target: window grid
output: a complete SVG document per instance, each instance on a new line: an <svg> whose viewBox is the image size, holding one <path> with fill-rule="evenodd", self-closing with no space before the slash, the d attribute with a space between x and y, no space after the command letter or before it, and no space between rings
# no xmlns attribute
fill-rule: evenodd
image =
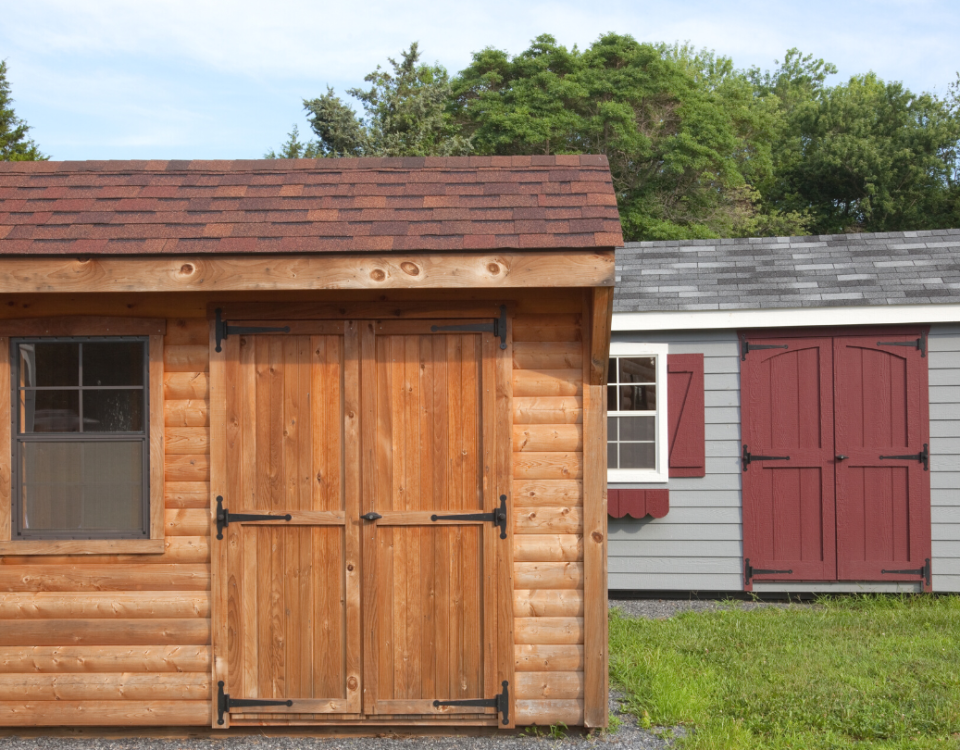
<svg viewBox="0 0 960 750"><path fill-rule="evenodd" d="M654 354L611 355L608 376L608 469L657 470L657 442L659 411L656 407L659 402L659 396L656 378L658 362L658 355ZM643 417L650 418L649 439L638 439L634 436L624 440L624 431L625 421L620 420L624 417L631 418ZM649 360L649 378L636 380L623 378L622 360L628 361ZM649 401L651 395L654 408L624 409L624 399L622 386L630 386L633 404L638 402L637 395L643 392L643 401ZM639 462L646 465L623 466L624 463L638 463L637 458L624 457L624 448L631 449L635 446L651 446L652 450L645 461L642 457ZM610 408L613 403L617 408Z"/></svg>
<svg viewBox="0 0 960 750"><path fill-rule="evenodd" d="M11 428L13 435L13 470L14 504L12 516L16 539L150 539L149 522L149 375L148 336L79 336L74 337L45 337L15 338L11 340ZM115 482L110 484L139 486L140 528L119 530L106 528L96 528L85 531L77 529L25 529L24 484L24 463L28 445L54 444L58 443L81 445L90 444L139 443L139 483ZM83 343L124 343L135 342L140 343L141 385L83 385ZM21 384L21 345L67 343L78 344L77 385L25 386ZM99 391L141 391L140 430L104 432L84 430L84 393ZM77 431L27 431L24 416L27 393L45 391L77 392L78 396ZM81 481L58 483L63 487L94 488L104 483L90 482L81 474ZM80 507L80 516L86 515L86 507ZM34 487L50 483L33 482Z"/></svg>

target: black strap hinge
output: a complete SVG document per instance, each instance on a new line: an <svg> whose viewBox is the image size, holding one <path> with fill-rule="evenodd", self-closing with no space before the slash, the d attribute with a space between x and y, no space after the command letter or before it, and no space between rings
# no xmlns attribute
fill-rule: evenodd
<svg viewBox="0 0 960 750"><path fill-rule="evenodd" d="M927 588L929 589L931 586L932 564L930 558L926 558L925 563L921 568L917 569L893 570L881 570L881 574L915 575L917 575L924 579Z"/></svg>
<svg viewBox="0 0 960 750"><path fill-rule="evenodd" d="M279 515L257 514L231 514L228 509L222 507L223 500L222 496L217 496L217 503L216 519L217 531L217 539L223 539L222 531L224 527L228 526L231 522L240 522L278 520L288 521L292 520L291 514Z"/></svg>
<svg viewBox="0 0 960 750"><path fill-rule="evenodd" d="M771 345L753 344L747 340L743 340L741 346L741 357L742 361L745 361L746 357L749 352L754 350L775 349L788 349L789 345Z"/></svg>
<svg viewBox="0 0 960 750"><path fill-rule="evenodd" d="M755 455L750 453L746 444L743 444L742 449L742 471L746 472L750 463L754 461L783 460L790 460L790 456L777 456Z"/></svg>
<svg viewBox="0 0 960 750"><path fill-rule="evenodd" d="M929 471L929 455L928 444L924 443L923 446L923 450L917 454L879 456L879 459L884 460L915 460L923 463L924 471Z"/></svg>
<svg viewBox="0 0 960 750"><path fill-rule="evenodd" d="M500 507L490 513L461 514L451 515L439 515L435 514L431 515L431 521L448 520L475 521L490 521L496 526L500 528L500 539L506 539L507 521L506 495L500 495Z"/></svg>
<svg viewBox="0 0 960 750"><path fill-rule="evenodd" d="M232 708L282 706L290 707L294 704L292 700L273 701L254 699L232 699L229 694L224 693L224 681L218 681L218 725L224 725L224 715L230 712Z"/></svg>
<svg viewBox="0 0 960 750"><path fill-rule="evenodd" d="M215 329L216 343L215 352L222 352L221 344L230 334L239 335L244 335L266 333L290 333L290 326L277 327L239 326L230 325L227 321L222 320L222 312L221 308L217 308L215 312Z"/></svg>
<svg viewBox="0 0 960 750"><path fill-rule="evenodd" d="M744 575L745 584L750 584L752 578L756 575L792 574L794 570L755 569L750 563L750 558L745 558Z"/></svg>
<svg viewBox="0 0 960 750"><path fill-rule="evenodd" d="M436 708L446 706L479 707L483 708L488 707L494 707L498 713L502 715L502 725L509 725L509 694L508 681L503 681L502 684L503 691L495 697L488 699L474 699L454 700L446 701L434 700L433 705Z"/></svg>
<svg viewBox="0 0 960 750"><path fill-rule="evenodd" d="M877 346L907 346L914 347L920 351L922 359L926 357L926 337L924 333L921 333L919 339L902 342L877 341Z"/></svg>
<svg viewBox="0 0 960 750"><path fill-rule="evenodd" d="M507 348L507 310L505 305L500 305L500 317L489 323L480 323L449 325L443 326L433 325L430 330L433 332L487 332L499 337L501 340L500 347L502 350Z"/></svg>

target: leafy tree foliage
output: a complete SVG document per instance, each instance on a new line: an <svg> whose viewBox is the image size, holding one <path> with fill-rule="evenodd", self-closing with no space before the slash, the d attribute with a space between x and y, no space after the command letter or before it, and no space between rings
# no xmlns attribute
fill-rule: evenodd
<svg viewBox="0 0 960 750"><path fill-rule="evenodd" d="M44 160L48 158L41 153L38 146L26 136L30 128L25 122L17 117L12 105L13 101L10 94L10 86L6 76L7 72L7 66L6 61L0 61L0 161L25 161Z"/></svg>
<svg viewBox="0 0 960 750"><path fill-rule="evenodd" d="M281 155L290 158L390 156L464 155L472 151L470 140L459 133L446 109L451 96L449 75L442 66L421 64L418 44L414 42L402 55L400 61L388 58L392 72L379 67L364 79L371 87L349 89L347 93L361 102L366 116L360 117L329 87L324 95L303 102L311 128L318 139L302 145L295 130L281 149Z"/></svg>
<svg viewBox="0 0 960 750"><path fill-rule="evenodd" d="M417 44L366 77L369 88L347 90L364 108L361 117L332 91L303 103L316 140L302 143L295 127L276 156L284 157L603 153L609 158L625 237L629 240L896 230L960 226L960 73L944 97L913 93L898 83L887 83L870 73L831 87L827 80L838 71L831 63L791 48L773 71L737 69L731 59L685 45L643 44L627 35L609 33L585 49L566 48L550 35L538 36L526 50L514 56L490 47L474 54L470 65L452 79L442 66L422 64Z"/></svg>
<svg viewBox="0 0 960 750"><path fill-rule="evenodd" d="M288 134L288 139L281 146L279 152L271 150L263 156L267 159L285 159L316 158L320 156L318 143L314 141L309 141L306 143L301 142L298 126L294 124L291 130Z"/></svg>

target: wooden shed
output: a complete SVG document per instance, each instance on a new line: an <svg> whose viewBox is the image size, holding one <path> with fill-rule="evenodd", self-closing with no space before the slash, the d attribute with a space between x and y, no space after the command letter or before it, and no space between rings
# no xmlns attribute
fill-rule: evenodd
<svg viewBox="0 0 960 750"><path fill-rule="evenodd" d="M0 163L0 392L0 423L0 541L0 726L440 725L444 726L603 725L607 724L605 383L614 282L614 249L622 240L608 164L597 156L287 161Z"/></svg>

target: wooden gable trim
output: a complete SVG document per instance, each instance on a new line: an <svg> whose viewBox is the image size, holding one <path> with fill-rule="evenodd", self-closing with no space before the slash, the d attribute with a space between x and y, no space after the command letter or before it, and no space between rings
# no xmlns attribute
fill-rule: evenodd
<svg viewBox="0 0 960 750"><path fill-rule="evenodd" d="M38 257L0 257L0 293L232 291L368 289L503 288L522 287L614 287L614 250L583 250L550 250L535 252L478 253L293 255L145 257L103 256L80 258Z"/></svg>

